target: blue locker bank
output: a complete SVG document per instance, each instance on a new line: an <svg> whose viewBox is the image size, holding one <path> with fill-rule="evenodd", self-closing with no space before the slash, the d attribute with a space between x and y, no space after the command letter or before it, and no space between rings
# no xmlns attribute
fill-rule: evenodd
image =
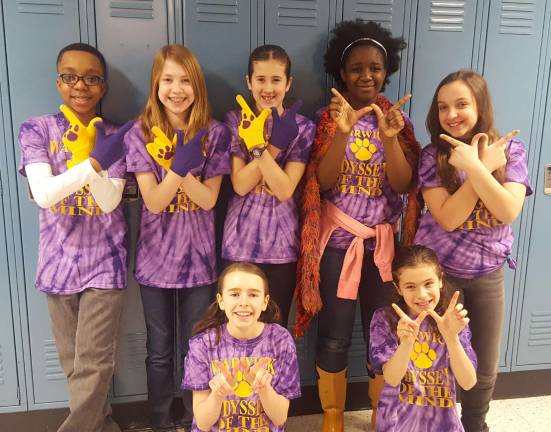
<svg viewBox="0 0 551 432"><path fill-rule="evenodd" d="M517 270L507 270L506 317L502 343L501 372L551 369L551 263L549 252L551 241L551 196L545 195L545 165L551 163L551 106L550 77L551 55L551 0L115 0L0 0L0 333L0 412L23 411L66 406L66 385L50 330L45 298L34 287L38 239L38 207L28 199L26 180L15 172L19 157L17 138L19 126L26 118L55 111L60 102L55 86L55 58L60 48L76 40L93 44L103 52L109 64L109 92L101 108L102 115L121 122L137 115L146 101L152 57L158 48L168 43L183 43L196 53L205 72L214 115L218 118L235 107L234 94L247 92L244 79L249 54L256 46L267 43L283 45L291 56L295 81L291 91L305 102L303 111L310 116L328 100L330 80L324 73L322 57L330 31L337 22L358 17L379 22L407 40L400 69L392 78L386 94L392 100L410 92L414 95L407 107L421 145L428 144L424 121L434 89L444 75L459 68L473 68L483 73L491 86L498 128L503 132L518 128L529 152L529 168L535 193L526 200L522 214L515 224ZM145 365L145 329L137 284L131 277L121 326L117 366L112 389L115 402L146 399ZM303 385L314 384L314 329L298 342ZM352 381L365 381L365 350L358 316L352 349L349 373ZM135 244L138 208L135 202L126 204L131 227L131 245ZM546 186L551 188L551 165Z"/></svg>

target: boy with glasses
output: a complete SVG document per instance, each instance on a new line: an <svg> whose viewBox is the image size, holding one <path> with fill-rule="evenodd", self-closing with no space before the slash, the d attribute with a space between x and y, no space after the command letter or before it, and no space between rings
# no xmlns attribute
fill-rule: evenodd
<svg viewBox="0 0 551 432"><path fill-rule="evenodd" d="M96 116L96 108L106 91L105 77L106 65L103 55L94 47L80 42L62 48L57 59L58 78L56 82L59 93L64 102L59 113L30 118L21 125L19 136L21 155L19 170L27 179L34 199L40 207L40 230L38 262L35 286L46 294L49 314L60 362L68 381L70 414L59 428L58 432L121 432L111 417L111 409L107 399L113 372L117 336L123 301L123 290L126 286L126 224L120 203L125 182L126 167L122 139L131 122L118 129Z"/></svg>

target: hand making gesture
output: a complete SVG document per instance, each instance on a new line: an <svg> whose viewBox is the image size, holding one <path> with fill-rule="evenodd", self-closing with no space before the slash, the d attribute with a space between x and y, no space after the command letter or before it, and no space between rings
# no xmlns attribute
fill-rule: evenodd
<svg viewBox="0 0 551 432"><path fill-rule="evenodd" d="M272 375L267 369L269 359L265 357L262 357L253 365L249 367L245 358L241 358L241 369L246 381L251 385L252 391L257 393L267 387L271 385Z"/></svg>
<svg viewBox="0 0 551 432"><path fill-rule="evenodd" d="M241 108L241 121L238 128L239 136L244 142L248 151L257 146L265 144L264 131L264 125L266 120L270 114L270 109L264 109L259 116L256 116L245 100L241 95L237 95L236 100Z"/></svg>
<svg viewBox="0 0 551 432"><path fill-rule="evenodd" d="M296 137L298 135L299 129L296 119L296 115L302 104L302 100L297 100L293 105L293 106L286 110L284 114L280 117L276 108L272 106L272 118L273 120L272 131L269 142L280 150L285 150Z"/></svg>
<svg viewBox="0 0 551 432"><path fill-rule="evenodd" d="M463 328L468 324L469 320L467 316L467 310L463 308L462 304L457 302L459 295L459 291L455 291L451 299L448 307L441 317L435 310L429 310L428 313L435 321L440 332L446 341L449 341L456 337Z"/></svg>
<svg viewBox="0 0 551 432"><path fill-rule="evenodd" d="M381 140L390 139L394 138L403 128L405 123L400 108L411 99L411 94L410 94L403 97L397 102L384 114L379 106L372 104L371 106L377 117L378 124Z"/></svg>
<svg viewBox="0 0 551 432"><path fill-rule="evenodd" d="M419 332L420 325L427 315L427 311L423 311L418 315L416 319L411 319L396 303L392 303L393 308L400 318L397 327L397 335L401 343L412 345L415 341Z"/></svg>
<svg viewBox="0 0 551 432"><path fill-rule="evenodd" d="M366 106L356 111L341 94L333 87L331 91L333 95L329 104L329 113L331 117L335 122L339 130L343 133L349 133L360 118L373 110L372 106Z"/></svg>
<svg viewBox="0 0 551 432"><path fill-rule="evenodd" d="M237 374L239 370L239 367L230 369L221 361L214 361L214 364L218 371L216 375L209 381L209 386L215 395L220 398L225 398L228 396L235 394L235 389L237 381Z"/></svg>
<svg viewBox="0 0 551 432"><path fill-rule="evenodd" d="M505 166L507 162L506 151L507 143L513 138L521 132L518 130L513 130L493 143L489 143L489 140L485 142L483 141L479 143L479 157L482 162L491 173Z"/></svg>
<svg viewBox="0 0 551 432"><path fill-rule="evenodd" d="M60 110L68 121L70 126L61 138L65 148L71 152L71 159L66 162L67 168L70 168L87 159L94 148L95 143L96 129L95 124L102 121L101 117L96 117L91 120L87 126L82 123L71 109L65 105L61 105Z"/></svg>
<svg viewBox="0 0 551 432"><path fill-rule="evenodd" d="M440 138L452 145L452 149L449 160L450 164L460 170L467 171L481 161L490 173L506 165L507 160L505 153L506 143L520 132L517 130L513 130L490 145L488 135L484 133L479 133L473 136L470 145L445 134L441 134Z"/></svg>

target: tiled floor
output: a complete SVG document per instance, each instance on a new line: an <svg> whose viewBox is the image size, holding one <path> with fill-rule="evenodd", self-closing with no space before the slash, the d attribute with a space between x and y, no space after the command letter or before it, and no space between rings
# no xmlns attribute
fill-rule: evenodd
<svg viewBox="0 0 551 432"><path fill-rule="evenodd" d="M551 432L551 396L529 398L500 400L492 402L487 421L492 432ZM292 417L288 419L286 432L303 432L320 431L322 415L310 415L312 416ZM366 432L368 420L371 415L370 411L345 412L345 432Z"/></svg>

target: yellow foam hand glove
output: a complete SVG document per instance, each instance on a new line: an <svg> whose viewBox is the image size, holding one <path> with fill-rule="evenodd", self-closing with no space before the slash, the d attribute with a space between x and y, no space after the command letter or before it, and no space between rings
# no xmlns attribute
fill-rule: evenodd
<svg viewBox="0 0 551 432"><path fill-rule="evenodd" d="M237 95L236 100L241 108L241 121L238 128L239 136L244 142L248 151L257 146L266 144L266 141L264 137L264 124L271 112L269 109L264 109L257 118L254 113L241 95Z"/></svg>
<svg viewBox="0 0 551 432"><path fill-rule="evenodd" d="M82 123L70 108L65 105L61 105L60 110L64 115L70 124L69 129L63 134L62 141L65 149L71 152L71 159L66 161L66 165L68 169L82 162L88 158L95 145L95 141L96 129L95 124L102 121L101 117L96 117L91 120L87 127Z"/></svg>
<svg viewBox="0 0 551 432"><path fill-rule="evenodd" d="M147 151L157 163L167 171L169 170L174 157L177 137L176 133L171 141L160 128L154 125L151 130L151 131L155 137L153 142L147 144L146 149Z"/></svg>

